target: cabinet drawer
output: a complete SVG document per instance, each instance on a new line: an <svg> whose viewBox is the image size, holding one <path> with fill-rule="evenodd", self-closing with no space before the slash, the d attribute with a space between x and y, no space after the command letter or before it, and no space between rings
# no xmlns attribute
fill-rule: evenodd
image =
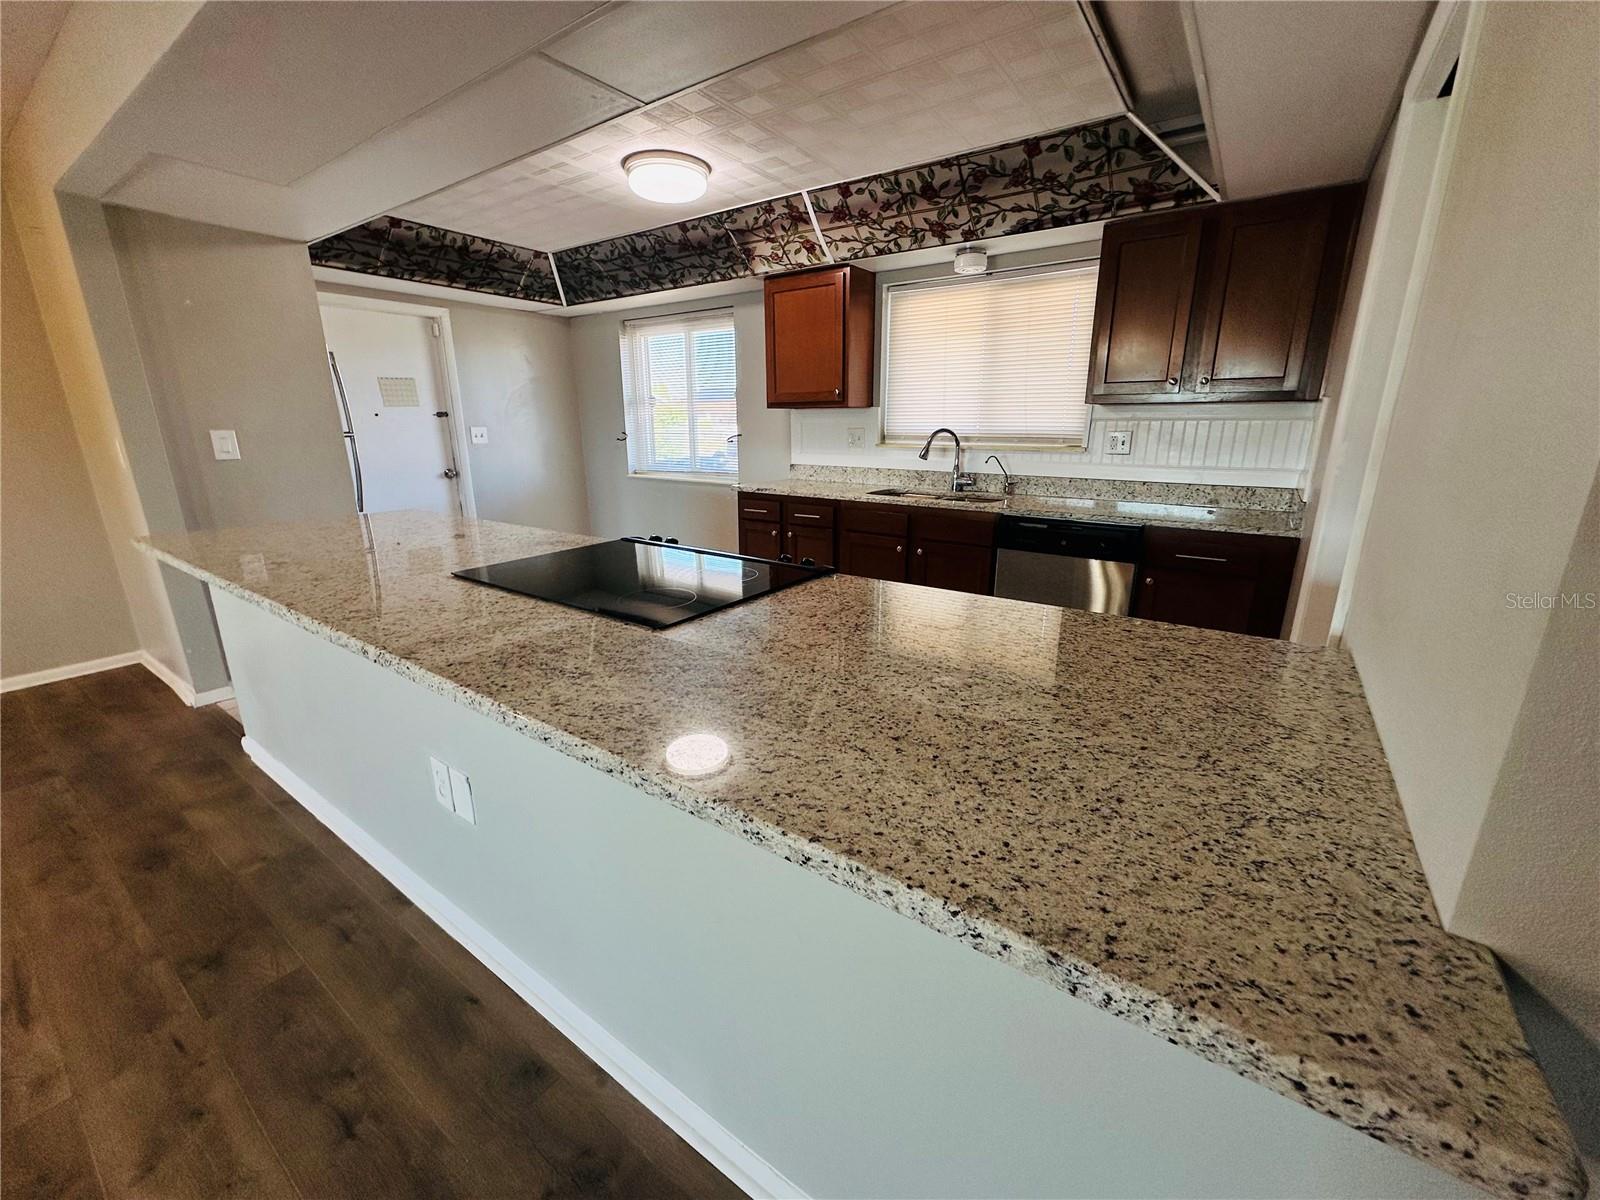
<svg viewBox="0 0 1600 1200"><path fill-rule="evenodd" d="M738 493L739 514L739 521L781 521L780 501L777 497L750 493Z"/></svg>
<svg viewBox="0 0 1600 1200"><path fill-rule="evenodd" d="M783 503L783 515L785 523L791 525L797 529L810 526L832 527L834 523L836 506L829 502L800 501L786 500Z"/></svg>
<svg viewBox="0 0 1600 1200"><path fill-rule="evenodd" d="M1146 527L1144 565L1225 575L1256 575L1287 558L1291 565L1298 545L1295 539L1258 535Z"/></svg>
<svg viewBox="0 0 1600 1200"><path fill-rule="evenodd" d="M850 503L841 505L840 521L844 530L893 537L905 537L908 527L908 514L904 508L891 508L871 505Z"/></svg>
<svg viewBox="0 0 1600 1200"><path fill-rule="evenodd" d="M993 514L976 514L930 509L918 509L913 512L910 519L910 532L914 540L926 540L989 547L995 543L996 519Z"/></svg>

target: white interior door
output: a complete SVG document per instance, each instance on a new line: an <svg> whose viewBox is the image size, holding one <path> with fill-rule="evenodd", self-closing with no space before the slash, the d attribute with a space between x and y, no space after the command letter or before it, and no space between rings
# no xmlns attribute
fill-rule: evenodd
<svg viewBox="0 0 1600 1200"><path fill-rule="evenodd" d="M356 442L367 513L417 508L455 515L462 512L457 468L451 437L448 409L439 343L432 318L385 311L351 308L325 302L321 307L327 345L335 357L345 390Z"/></svg>

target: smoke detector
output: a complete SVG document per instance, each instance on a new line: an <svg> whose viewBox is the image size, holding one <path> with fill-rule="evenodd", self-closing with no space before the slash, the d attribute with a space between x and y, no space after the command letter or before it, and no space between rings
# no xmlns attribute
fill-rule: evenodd
<svg viewBox="0 0 1600 1200"><path fill-rule="evenodd" d="M987 269L988 256L985 250L978 248L962 248L956 252L954 260L954 272L959 275L975 275L984 273Z"/></svg>

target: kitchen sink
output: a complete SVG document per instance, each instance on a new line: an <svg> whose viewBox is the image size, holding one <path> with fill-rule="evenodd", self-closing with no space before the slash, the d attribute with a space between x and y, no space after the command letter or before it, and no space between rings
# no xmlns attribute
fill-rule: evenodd
<svg viewBox="0 0 1600 1200"><path fill-rule="evenodd" d="M869 495L878 496L919 498L980 504L1004 502L1005 496L991 493L919 491L893 488L872 490Z"/></svg>

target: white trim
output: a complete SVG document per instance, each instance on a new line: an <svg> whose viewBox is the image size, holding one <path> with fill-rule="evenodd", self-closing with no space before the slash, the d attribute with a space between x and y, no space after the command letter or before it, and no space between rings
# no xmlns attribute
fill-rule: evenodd
<svg viewBox="0 0 1600 1200"><path fill-rule="evenodd" d="M802 189L800 193L812 227L828 263L833 264L835 260L816 215L809 190Z"/></svg>
<svg viewBox="0 0 1600 1200"><path fill-rule="evenodd" d="M197 693L190 682L178 674L147 652L141 651L138 660L147 669L170 688L188 707L204 707L233 697L234 691L231 684Z"/></svg>
<svg viewBox="0 0 1600 1200"><path fill-rule="evenodd" d="M564 312L562 306L545 302L530 301L432 284L428 284L322 266L312 266L312 275L317 283L375 291L380 291L479 306L503 308L558 317Z"/></svg>
<svg viewBox="0 0 1600 1200"><path fill-rule="evenodd" d="M1421 224L1412 251L1407 290L1402 304L1351 531L1330 622L1329 645L1340 645L1354 595L1375 493L1424 288L1464 108L1463 99L1472 72L1483 15L1483 5L1452 5L1436 8L1409 77L1399 114L1393 158L1398 163L1411 148L1417 105L1436 102L1423 88L1442 57L1440 48L1460 36L1459 60L1449 108L1437 147ZM1369 262L1368 279L1374 276L1374 266Z"/></svg>
<svg viewBox="0 0 1600 1200"><path fill-rule="evenodd" d="M634 471L630 470L626 478L683 483L692 483L719 486L733 486L737 483L738 475L737 471L716 475L696 474L685 472L664 472Z"/></svg>
<svg viewBox="0 0 1600 1200"><path fill-rule="evenodd" d="M742 1190L752 1197L802 1197L806 1194L629 1049L494 936L414 872L322 795L247 735L240 741L249 758L270 778L407 897L420 910L519 995L563 1035Z"/></svg>
<svg viewBox="0 0 1600 1200"><path fill-rule="evenodd" d="M0 693L15 691L142 663L146 657L142 651L133 651L121 654L0 678Z"/></svg>
<svg viewBox="0 0 1600 1200"><path fill-rule="evenodd" d="M1170 160L1174 163L1215 201L1221 201L1221 196L1217 189L1200 175L1156 133L1130 109L1124 115L1130 121L1162 150Z"/></svg>
<svg viewBox="0 0 1600 1200"><path fill-rule="evenodd" d="M144 650L139 650L8 677L0 679L0 693L25 689L135 665L142 665L171 689L189 707L201 707L232 698L235 693L231 685L213 689L197 694L190 683Z"/></svg>
<svg viewBox="0 0 1600 1200"><path fill-rule="evenodd" d="M324 305L435 320L438 324L436 366L448 413L447 432L453 465L458 473L456 481L458 499L465 519L476 520L477 513L470 458L466 448L470 445L458 373L450 311L445 307L407 300L349 295L318 290L319 308Z"/></svg>

